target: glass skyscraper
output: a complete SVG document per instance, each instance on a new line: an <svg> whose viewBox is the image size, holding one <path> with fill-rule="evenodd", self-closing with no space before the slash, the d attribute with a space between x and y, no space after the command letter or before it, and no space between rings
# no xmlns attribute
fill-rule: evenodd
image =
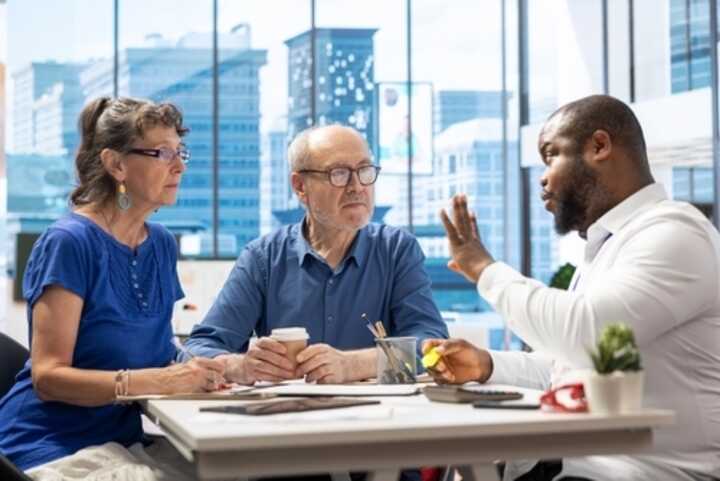
<svg viewBox="0 0 720 481"><path fill-rule="evenodd" d="M119 95L174 102L181 108L191 132L186 140L193 156L183 177L177 205L161 209L152 219L162 222L176 232L196 232L200 241L187 255L207 255L211 253L212 208L212 93L211 38L209 34L188 34L173 45L160 37L147 38L148 47L128 48L120 52L118 77ZM258 70L266 61L266 51L249 49L249 34L245 29L221 37L223 47L219 52L219 82L223 105L218 127L222 140L219 163L220 175L220 196L219 255L234 257L240 247L259 235L259 185L260 163L259 104ZM112 94L113 78L113 61L101 59L78 72L75 66L52 66L64 75L43 90L30 81L38 76L36 65L31 76L26 69L15 77L16 87L24 90L16 101L20 115L16 115L16 137L22 145L32 145L31 152L40 153L37 142L30 144L30 138L40 138L46 130L73 131L74 135L65 137L77 143L78 137L75 127L82 104L99 96ZM78 73L83 96L75 99L74 109L66 109L66 115L50 115L56 108L52 99L77 90ZM64 153L72 157L75 145L69 141ZM10 202L9 211L22 215L26 210L15 211L16 202ZM26 114L22 107L36 105L32 116ZM74 82L66 80L70 70L75 73ZM47 121L30 123L28 118L37 120L48 117ZM36 133L27 133L26 125Z"/></svg>
<svg viewBox="0 0 720 481"><path fill-rule="evenodd" d="M320 125L339 123L353 127L364 135L373 152L375 148L375 121L373 117L375 106L375 93L373 39L376 29L317 28L315 32L315 53L311 56L312 40L311 32L307 31L285 41L288 48L288 134L291 139L299 132L315 124ZM311 101L313 92L315 96L315 116L314 120ZM314 71L312 58L316 59Z"/></svg>

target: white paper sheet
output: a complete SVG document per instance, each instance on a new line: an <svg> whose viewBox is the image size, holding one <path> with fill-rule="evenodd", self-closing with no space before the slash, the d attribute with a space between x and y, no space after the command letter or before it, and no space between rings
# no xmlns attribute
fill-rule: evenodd
<svg viewBox="0 0 720 481"><path fill-rule="evenodd" d="M266 393L270 393L281 396L383 396L404 396L418 394L421 390L421 386L413 384L386 385L370 384L355 384L343 385L321 384L314 384L302 382L292 382L269 386L265 385L256 387L257 390ZM243 392L247 392L243 387Z"/></svg>

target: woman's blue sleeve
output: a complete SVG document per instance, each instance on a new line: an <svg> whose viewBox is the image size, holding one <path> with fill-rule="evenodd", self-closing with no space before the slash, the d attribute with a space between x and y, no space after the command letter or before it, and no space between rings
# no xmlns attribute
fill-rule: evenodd
<svg viewBox="0 0 720 481"><path fill-rule="evenodd" d="M34 245L26 267L23 283L23 295L31 309L49 285L57 285L74 293L84 299L87 294L87 272L88 266L86 256L83 254L80 241L66 231L59 229L50 229L43 234Z"/></svg>

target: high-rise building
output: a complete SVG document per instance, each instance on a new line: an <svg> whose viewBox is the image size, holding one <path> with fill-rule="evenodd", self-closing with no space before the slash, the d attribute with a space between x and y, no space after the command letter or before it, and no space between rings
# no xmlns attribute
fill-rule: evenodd
<svg viewBox="0 0 720 481"><path fill-rule="evenodd" d="M263 137L263 146L261 159L261 191L260 214L260 235L267 234L281 225L280 221L274 216L273 212L286 210L290 205L290 200L292 195L289 180L289 168L287 158L287 147L288 141L286 127L286 118L281 121L277 121Z"/></svg>
<svg viewBox="0 0 720 481"><path fill-rule="evenodd" d="M198 255L211 254L212 210L213 77L211 39L210 34L191 34L172 44L158 36L151 36L146 47L125 49L120 52L118 78L119 94L175 103L183 110L185 121L192 131L186 139L192 158L184 175L177 204L160 210L153 218L177 230L203 230ZM231 34L221 34L219 41L219 91L220 99L219 126L219 211L220 255L234 256L240 247L258 236L260 231L259 204L260 193L259 70L266 62L267 50L250 49L249 28L235 28ZM81 80L88 99L107 94L112 85L113 64L109 60L95 64L82 73Z"/></svg>
<svg viewBox="0 0 720 481"><path fill-rule="evenodd" d="M36 138L37 129L36 124L36 102L45 94L50 92L55 84L63 85L60 97L56 101L55 108L57 113L58 104L71 116L76 116L79 111L78 103L82 103L78 97L76 89L79 83L79 74L86 65L49 62L33 62L12 74L14 85L13 108L13 141L12 152L17 153L31 153L37 151ZM70 153L75 144L61 146ZM59 131L66 132L69 127L62 126ZM61 134L63 141L70 140ZM75 129L75 122L71 122L72 128ZM48 140L41 137L41 141Z"/></svg>
<svg viewBox="0 0 720 481"><path fill-rule="evenodd" d="M453 124L436 136L434 144L433 175L418 182L414 199L416 234L428 260L426 264L433 280L433 290L436 303L444 310L485 310L487 306L477 295L475 289L460 276L447 271L446 264L449 254L447 239L437 214L440 209L448 207L448 200L457 193L467 193L469 206L476 214L480 233L489 251L498 258L502 258L504 237L504 211L503 192L504 178L501 118L469 120Z"/></svg>
<svg viewBox="0 0 720 481"><path fill-rule="evenodd" d="M710 58L709 0L695 0L691 2L684 0L670 0L669 8L671 63L671 93L677 93L709 86L711 81Z"/></svg>
<svg viewBox="0 0 720 481"><path fill-rule="evenodd" d="M33 103L34 127L34 152L43 155L65 155L73 157L78 145L79 139L77 127L78 115L82 108L84 99L79 82L59 82L54 84Z"/></svg>
<svg viewBox="0 0 720 481"><path fill-rule="evenodd" d="M315 58L314 72L311 53L311 31L305 32L285 41L288 48L288 134L291 139L299 132L315 124L322 125L337 123L354 127L365 136L371 148L375 152L374 111L375 99L373 37L377 29L319 28L314 30ZM313 90L315 98L315 119L312 118Z"/></svg>
<svg viewBox="0 0 720 481"><path fill-rule="evenodd" d="M483 118L502 118L502 91L455 90L441 90L436 93L434 107L435 114L434 119L434 133L439 133L454 124L468 120Z"/></svg>

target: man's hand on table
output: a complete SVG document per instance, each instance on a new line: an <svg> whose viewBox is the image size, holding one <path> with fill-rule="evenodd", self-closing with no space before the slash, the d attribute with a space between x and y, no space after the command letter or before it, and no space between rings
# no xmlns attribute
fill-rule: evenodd
<svg viewBox="0 0 720 481"><path fill-rule="evenodd" d="M283 344L269 337L264 337L257 340L244 355L236 354L219 355L216 359L226 362L226 379L241 384L251 385L258 381L279 382L296 378L294 365L286 356L287 350Z"/></svg>
<svg viewBox="0 0 720 481"><path fill-rule="evenodd" d="M428 368L428 372L438 384L460 384L471 381L486 382L493 370L493 364L491 356L486 350L480 349L462 339L429 339L423 342L422 349L423 353L427 353L434 347L441 358L432 368Z"/></svg>
<svg viewBox="0 0 720 481"><path fill-rule="evenodd" d="M297 377L306 376L306 382L316 382L322 384L339 384L364 380L374 376L377 363L377 356L374 348L351 351L342 351L325 344L312 344L297 355L298 362Z"/></svg>
<svg viewBox="0 0 720 481"><path fill-rule="evenodd" d="M326 344L314 344L306 348L297 355L298 366L296 371L297 377L305 376L306 382L315 382L323 384L338 384L351 381L353 376L350 371L351 357L352 353L340 351Z"/></svg>

